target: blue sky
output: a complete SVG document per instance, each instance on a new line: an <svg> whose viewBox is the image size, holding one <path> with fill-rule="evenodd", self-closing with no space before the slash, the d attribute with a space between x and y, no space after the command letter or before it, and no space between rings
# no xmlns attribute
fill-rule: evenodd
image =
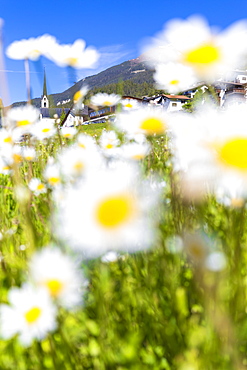
<svg viewBox="0 0 247 370"><path fill-rule="evenodd" d="M210 25L215 25L223 29L237 20L247 18L247 0L237 1L235 7L232 2L220 0L195 1L175 0L177 1L165 0L152 1L148 0L141 0L137 1L131 0L117 1L101 0L42 0L38 1L22 0L0 0L1 8L0 16L4 21L4 49L13 41L42 35L46 32L56 37L60 43L73 43L77 38L85 39L87 46L92 45L100 51L102 56L96 70L83 70L77 71L77 80L96 73L111 66L136 57L140 55L142 42L145 38L153 36L162 29L166 21L173 18L186 18L193 14L200 14L207 18ZM62 92L70 86L66 70L55 65L46 59L41 59L39 63L32 63L31 70L32 97L39 97L42 92L43 66L46 68L48 93ZM26 100L24 65L22 61L11 60L6 57L5 64L10 94L10 102Z"/></svg>

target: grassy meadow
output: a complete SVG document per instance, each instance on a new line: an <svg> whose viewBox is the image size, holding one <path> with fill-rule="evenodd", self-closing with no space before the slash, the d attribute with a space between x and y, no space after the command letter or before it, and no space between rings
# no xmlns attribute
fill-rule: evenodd
<svg viewBox="0 0 247 370"><path fill-rule="evenodd" d="M27 348L21 345L16 336L8 340L1 340L0 369L11 369L167 369L193 370L198 369L244 369L247 364L246 352L247 348L246 285L247 280L246 261L246 206L230 209L221 205L211 196L199 204L183 199L180 192L180 187L172 168L166 136L150 138L151 152L140 164L144 177L156 176L167 185L162 188L160 203L156 210L159 214L155 241L149 250L131 254L120 253L117 259L106 263L100 258L80 262L81 266L89 282L82 306L70 312L63 308L58 309L58 327L43 340L35 340ZM37 148L38 160L32 163L24 161L18 169L18 177L1 175L0 181L1 211L1 302L7 302L7 293L12 286L19 287L28 278L27 264L33 252L50 243L59 243L51 230L50 218L53 207L50 189L46 194L18 196L13 190L17 185L25 190L30 177L41 177L49 156L55 154L60 147L59 139L55 138L46 144L40 143ZM226 266L218 271L207 270L202 262L202 250L197 246L206 242L208 249L224 252L227 260ZM80 127L79 131L98 138L105 128L102 123ZM197 236L193 242L191 255L186 253L181 240L185 230Z"/></svg>

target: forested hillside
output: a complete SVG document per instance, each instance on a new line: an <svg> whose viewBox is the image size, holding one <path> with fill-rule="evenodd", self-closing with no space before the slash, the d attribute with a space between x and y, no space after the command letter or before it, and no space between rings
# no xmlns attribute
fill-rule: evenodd
<svg viewBox="0 0 247 370"><path fill-rule="evenodd" d="M80 80L68 89L61 93L49 94L50 106L57 106L62 107L71 106L71 102L75 93L84 85L87 85L93 93L100 92L98 91L113 93L111 92L118 93L122 95L132 95L138 97L145 95L152 95L156 91L153 86L153 71L149 70L143 61L138 58L136 59L130 60L109 68L95 75L86 77L86 78ZM41 97L32 99L32 104L40 108ZM27 102L17 102L12 105L17 106L25 104ZM68 102L63 104L66 100Z"/></svg>

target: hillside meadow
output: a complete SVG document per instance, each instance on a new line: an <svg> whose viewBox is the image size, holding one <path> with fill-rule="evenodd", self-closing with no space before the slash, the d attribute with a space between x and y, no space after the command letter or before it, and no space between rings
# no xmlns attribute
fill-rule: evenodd
<svg viewBox="0 0 247 370"><path fill-rule="evenodd" d="M245 100L222 101L223 89L211 99L206 99L201 90L187 110L169 112L160 104L144 104L134 99L126 99L112 91L97 91L91 96L88 86L83 86L73 95L73 109L81 109L86 96L92 109L100 110L104 107L116 107L115 119L104 124L74 125L70 127L63 125L58 116L46 120L40 118L40 110L31 103L29 64L43 56L74 74L77 69L92 68L99 58L99 52L79 39L72 44L62 45L53 36L46 34L39 37L13 42L6 50L7 57L24 61L26 76L27 105L14 107L1 107L0 152L0 343L0 369L37 370L53 369L142 370L243 370L247 368L247 219L246 210L247 188L247 106ZM185 20L172 20L143 50L154 73L155 87L175 95L205 80L205 90L212 91L211 85L223 72L239 67L247 58L247 21L242 21L217 34L202 17L193 16ZM182 37L189 31L191 38Z"/></svg>
<svg viewBox="0 0 247 370"><path fill-rule="evenodd" d="M156 176L161 186L159 203L155 211L158 215L155 240L148 250L131 253L120 253L90 260L79 260L79 269L88 281L82 303L71 311L59 306L56 329L49 333L41 340L34 339L28 347L22 345L17 337L0 341L1 354L0 365L2 369L123 369L222 369L245 368L246 339L246 212L245 205L231 209L218 203L212 195L200 204L183 199L172 168L166 136L150 138L151 151L140 164L144 178ZM29 279L28 264L33 253L51 244L59 245L57 238L51 230L51 213L54 208L51 189L37 197L30 193L17 195L14 189L17 185L26 189L30 176L41 177L49 157L54 155L61 147L57 137L45 145L40 143L36 148L38 159L31 164L25 160L18 169L18 180L11 176L1 175L1 302L7 302L9 289L20 286ZM207 248L209 253L218 250L224 253L227 263L223 268L215 262L215 267L204 267L205 257L203 248ZM79 132L98 138L105 128L102 123L80 127ZM72 145L72 140L64 139L62 146ZM74 255L67 247L62 246L69 256ZM186 240L185 232L189 233Z"/></svg>

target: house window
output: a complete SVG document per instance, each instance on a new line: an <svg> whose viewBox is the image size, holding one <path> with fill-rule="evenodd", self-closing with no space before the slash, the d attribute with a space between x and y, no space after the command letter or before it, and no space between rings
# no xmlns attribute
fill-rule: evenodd
<svg viewBox="0 0 247 370"><path fill-rule="evenodd" d="M177 105L177 103L172 103L172 107L176 107Z"/></svg>
<svg viewBox="0 0 247 370"><path fill-rule="evenodd" d="M46 102L44 102L44 107L46 107Z"/></svg>
<svg viewBox="0 0 247 370"><path fill-rule="evenodd" d="M246 80L246 77L242 77L242 80Z"/></svg>

